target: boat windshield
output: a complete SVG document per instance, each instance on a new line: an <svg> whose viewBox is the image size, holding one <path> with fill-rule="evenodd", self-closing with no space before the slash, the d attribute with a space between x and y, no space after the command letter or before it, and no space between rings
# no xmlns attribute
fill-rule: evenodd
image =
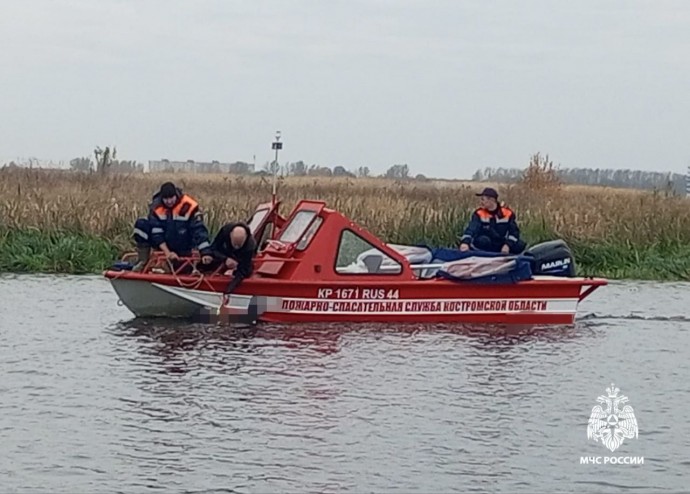
<svg viewBox="0 0 690 494"><path fill-rule="evenodd" d="M350 230L343 230L340 238L335 267L335 271L340 274L398 274L402 272L402 265L397 261L352 231Z"/></svg>
<svg viewBox="0 0 690 494"><path fill-rule="evenodd" d="M293 243L298 241L309 225L316 214L316 212L314 211L303 210L298 212L290 222L283 230L280 236L279 241L287 243Z"/></svg>
<svg viewBox="0 0 690 494"><path fill-rule="evenodd" d="M263 208L256 211L252 217L249 225L250 231L253 235L261 223L268 213L269 212L269 208Z"/></svg>
<svg viewBox="0 0 690 494"><path fill-rule="evenodd" d="M315 235L323 221L322 217L319 216L312 222L308 229L302 237L296 247L297 250L304 250L309 244Z"/></svg>

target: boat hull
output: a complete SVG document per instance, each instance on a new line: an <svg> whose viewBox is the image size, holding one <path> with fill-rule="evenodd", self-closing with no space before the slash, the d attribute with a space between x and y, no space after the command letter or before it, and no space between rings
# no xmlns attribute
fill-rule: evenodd
<svg viewBox="0 0 690 494"><path fill-rule="evenodd" d="M123 304L137 317L175 317L187 318L194 317L202 307L219 305L220 296L212 292L206 292L171 286L159 283L136 279L117 278L111 280L112 286Z"/></svg>
<svg viewBox="0 0 690 494"><path fill-rule="evenodd" d="M280 323L357 323L361 322L428 323L529 324L572 324L575 320L579 302L596 287L605 284L605 280L574 278L543 277L519 283L498 285L454 282L446 280L422 280L403 282L393 287L385 282L379 283L329 285L315 282L300 283L272 280L247 280L228 301L227 305L221 307L223 287L227 285L227 278L210 280L203 284L193 283L194 278L184 279L161 275L152 276L129 274L124 276L111 277L112 285L123 303L138 317L176 317L193 318L202 313L253 314L258 321Z"/></svg>

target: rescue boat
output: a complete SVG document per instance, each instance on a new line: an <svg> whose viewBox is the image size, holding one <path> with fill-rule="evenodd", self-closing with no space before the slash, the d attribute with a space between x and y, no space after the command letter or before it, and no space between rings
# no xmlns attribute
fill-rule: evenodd
<svg viewBox="0 0 690 494"><path fill-rule="evenodd" d="M248 222L259 246L252 276L246 279L228 296L222 296L232 277L222 269L206 274L195 270L200 257L196 254L173 269L161 253L154 254L141 272L133 272L127 256L103 274L110 281L121 302L137 317L178 317L193 318L224 314L257 322L293 323L340 322L545 324L573 324L576 319L578 304L598 288L607 284L607 279L576 276L574 258L565 242L558 240L538 244L519 255L507 255L422 246L387 244L372 233L322 201L301 200L286 219L278 213L280 202L260 204Z"/></svg>

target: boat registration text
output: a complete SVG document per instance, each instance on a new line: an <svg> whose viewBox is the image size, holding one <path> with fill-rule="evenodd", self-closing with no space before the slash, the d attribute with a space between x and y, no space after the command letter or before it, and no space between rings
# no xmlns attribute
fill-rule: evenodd
<svg viewBox="0 0 690 494"><path fill-rule="evenodd" d="M399 299L399 289L367 288L341 288L337 289L327 288L319 288L317 294L317 298L322 299L363 299L367 300L378 299Z"/></svg>

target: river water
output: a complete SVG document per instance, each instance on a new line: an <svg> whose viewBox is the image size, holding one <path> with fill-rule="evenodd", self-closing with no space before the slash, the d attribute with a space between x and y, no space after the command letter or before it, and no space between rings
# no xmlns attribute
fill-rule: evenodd
<svg viewBox="0 0 690 494"><path fill-rule="evenodd" d="M581 305L579 322L573 327L517 328L454 326L257 327L236 328L136 320L120 305L108 282L97 277L0 276L0 492L426 492L684 492L690 467L690 420L687 415L690 374L690 284L616 283L600 289ZM613 453L586 436L590 411L612 382L628 397L640 430L637 438L628 439ZM610 457L643 459L643 464L604 464ZM581 457L600 458L601 464L581 464Z"/></svg>

